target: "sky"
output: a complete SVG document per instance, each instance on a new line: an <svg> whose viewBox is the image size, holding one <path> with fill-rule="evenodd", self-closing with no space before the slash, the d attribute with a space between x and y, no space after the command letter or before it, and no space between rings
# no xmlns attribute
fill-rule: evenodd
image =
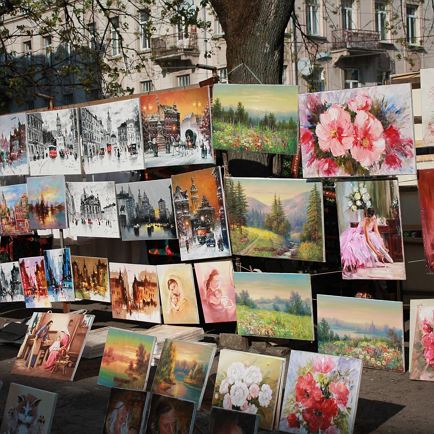
<svg viewBox="0 0 434 434"><path fill-rule="evenodd" d="M170 193L169 187L171 184L171 179L164 179L160 180L146 181L137 182L116 184L116 192L120 192L123 186L124 191L128 193L128 187L130 187L134 197L137 202L138 189L143 194L144 190L149 199L151 204L154 209L158 209L158 201L162 198L166 203L166 207L170 209L172 208L172 199Z"/></svg>
<svg viewBox="0 0 434 434"><path fill-rule="evenodd" d="M40 112L43 122L43 128L48 131L57 131L57 114L61 122L61 128L62 132L70 133L72 128L72 124L70 116L72 109L63 109L59 110L52 110L48 111Z"/></svg>
<svg viewBox="0 0 434 434"><path fill-rule="evenodd" d="M110 328L107 339L106 345L112 346L116 350L121 351L123 354L132 358L135 358L137 349L140 344L144 344L146 352L150 352L152 348L153 337L144 335L126 330L122 330L114 328Z"/></svg>
<svg viewBox="0 0 434 434"><path fill-rule="evenodd" d="M103 208L109 204L116 203L115 190L115 183L112 181L102 181L98 182L69 182L68 184L70 192L73 196L77 212L80 210L80 204L81 196L85 190L87 195L92 195L90 194L98 195L101 203L101 207Z"/></svg>
<svg viewBox="0 0 434 434"><path fill-rule="evenodd" d="M214 348L212 345L207 345L199 343L182 342L178 341L171 341L175 344L176 356L176 360L183 361L195 361L208 364L212 353Z"/></svg>
<svg viewBox="0 0 434 434"><path fill-rule="evenodd" d="M120 124L129 119L135 119L135 108L137 108L137 114L139 107L139 102L138 97L130 100L113 101L109 103L99 104L91 106L86 107L89 111L98 117L102 121L105 128L107 127L107 116L109 110L110 112L112 129L117 135L117 129L120 125Z"/></svg>
<svg viewBox="0 0 434 434"><path fill-rule="evenodd" d="M53 249L49 250L46 250L45 253L47 260L47 266L50 265L53 270L55 276L58 280L62 275L63 257L63 249Z"/></svg>
<svg viewBox="0 0 434 434"><path fill-rule="evenodd" d="M13 129L14 128L18 126L18 122L24 123L26 119L26 117L25 113L20 113L18 114L12 114L8 115L0 116L0 136L2 135L7 136L8 140L9 139L9 135L10 133Z"/></svg>
<svg viewBox="0 0 434 434"><path fill-rule="evenodd" d="M29 202L33 203L40 200L41 193L43 193L45 201L47 201L50 203L65 203L65 181L64 176L43 176L41 177L31 177L27 178L27 186L28 190Z"/></svg>
<svg viewBox="0 0 434 434"><path fill-rule="evenodd" d="M131 296L132 294L132 285L134 281L134 275L139 279L143 279L146 272L148 279L151 277L150 273L152 273L152 280L156 282L157 280L156 267L151 265L135 264L118 263L110 262L109 265L110 274L112 278L118 277L120 270L122 274L126 271L128 276L128 286Z"/></svg>
<svg viewBox="0 0 434 434"><path fill-rule="evenodd" d="M3 193L4 193L7 204L9 208L13 207L20 199L23 193L27 193L27 185L25 184L15 184L17 185L13 185L2 187L0 190L0 196L2 192Z"/></svg>

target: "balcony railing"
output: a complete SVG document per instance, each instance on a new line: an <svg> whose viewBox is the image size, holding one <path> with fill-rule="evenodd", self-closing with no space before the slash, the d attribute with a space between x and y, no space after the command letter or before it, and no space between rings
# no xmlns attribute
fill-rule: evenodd
<svg viewBox="0 0 434 434"><path fill-rule="evenodd" d="M379 32L362 30L336 30L332 32L332 50L343 49L354 49L371 50L375 50L380 48L380 36Z"/></svg>
<svg viewBox="0 0 434 434"><path fill-rule="evenodd" d="M185 56L190 56L195 57L199 56L199 51L198 47L197 34L196 32L190 32L188 36L182 33L169 34L153 38L151 38L151 45L152 55L155 60L163 59L167 59Z"/></svg>

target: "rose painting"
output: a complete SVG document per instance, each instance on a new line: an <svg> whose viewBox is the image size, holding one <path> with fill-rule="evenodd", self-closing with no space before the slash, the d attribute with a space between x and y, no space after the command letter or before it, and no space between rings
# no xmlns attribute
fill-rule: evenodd
<svg viewBox="0 0 434 434"><path fill-rule="evenodd" d="M307 178L412 174L416 174L411 88L411 84L396 84L398 85L380 86L305 94L299 96L300 138L303 166L303 177Z"/></svg>

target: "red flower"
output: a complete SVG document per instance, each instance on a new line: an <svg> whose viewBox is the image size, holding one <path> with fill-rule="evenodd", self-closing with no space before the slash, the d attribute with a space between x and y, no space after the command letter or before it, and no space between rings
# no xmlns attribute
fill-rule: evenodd
<svg viewBox="0 0 434 434"><path fill-rule="evenodd" d="M399 131L395 126L391 125L384 130L384 136L386 141L386 145L392 148L397 145L401 144L401 139Z"/></svg>
<svg viewBox="0 0 434 434"><path fill-rule="evenodd" d="M300 426L297 416L295 413L290 413L287 417L287 422L289 427L294 428L299 428Z"/></svg>
<svg viewBox="0 0 434 434"><path fill-rule="evenodd" d="M338 171L338 167L333 158L322 158L324 159L319 159L318 162L317 166L318 168L318 172L323 176L331 176L336 175Z"/></svg>
<svg viewBox="0 0 434 434"><path fill-rule="evenodd" d="M432 326L431 326L429 321L425 320L424 319L422 328L424 333L431 333L433 330Z"/></svg>
<svg viewBox="0 0 434 434"><path fill-rule="evenodd" d="M296 401L307 407L312 406L315 402L320 400L323 397L321 389L318 386L315 380L310 372L305 375L299 377L296 386L295 391Z"/></svg>
<svg viewBox="0 0 434 434"><path fill-rule="evenodd" d="M328 398L322 398L321 400L316 402L314 406L309 407L302 411L302 415L308 426L309 432L315 433L320 430L325 430L331 426L332 420L338 413L338 407L334 398L326 399Z"/></svg>
<svg viewBox="0 0 434 434"><path fill-rule="evenodd" d="M397 169L401 167L402 166L402 162L401 160L395 153L391 152L386 155L384 162L389 168L393 169Z"/></svg>
<svg viewBox="0 0 434 434"><path fill-rule="evenodd" d="M349 390L347 386L346 386L344 382L339 382L337 383L331 383L329 387L330 392L333 394L339 406L346 407L348 400L349 394Z"/></svg>
<svg viewBox="0 0 434 434"><path fill-rule="evenodd" d="M333 370L335 366L335 362L334 362L332 357L326 356L320 356L318 355L314 360L313 365L313 369L317 372L324 373L324 374L328 373L332 370Z"/></svg>
<svg viewBox="0 0 434 434"><path fill-rule="evenodd" d="M314 143L313 134L310 129L306 128L300 128L300 144L303 148L305 153L309 153L313 151L314 147Z"/></svg>

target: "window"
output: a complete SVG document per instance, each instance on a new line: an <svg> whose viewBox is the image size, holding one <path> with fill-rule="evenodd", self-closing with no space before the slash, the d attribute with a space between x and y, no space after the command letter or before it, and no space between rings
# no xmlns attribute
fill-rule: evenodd
<svg viewBox="0 0 434 434"><path fill-rule="evenodd" d="M63 95L63 104L65 105L69 105L74 103L74 97L73 93L68 93Z"/></svg>
<svg viewBox="0 0 434 434"><path fill-rule="evenodd" d="M406 7L407 21L407 40L408 44L414 45L417 44L417 6L415 5L409 5Z"/></svg>
<svg viewBox="0 0 434 434"><path fill-rule="evenodd" d="M353 1L351 0L344 0L342 3L342 25L344 30L352 30L354 29L353 22Z"/></svg>
<svg viewBox="0 0 434 434"><path fill-rule="evenodd" d="M121 42L119 32L119 17L115 17L111 19L111 55L116 56L120 54L121 44Z"/></svg>
<svg viewBox="0 0 434 434"><path fill-rule="evenodd" d="M384 3L380 2L376 2L375 5L375 28L376 30L379 34L380 40L383 41L387 40L387 17L386 6Z"/></svg>
<svg viewBox="0 0 434 434"><path fill-rule="evenodd" d="M25 56L30 57L31 57L32 53L32 43L29 39L29 41L24 41L23 44L23 52Z"/></svg>
<svg viewBox="0 0 434 434"><path fill-rule="evenodd" d="M51 36L45 36L47 37L43 37L43 42L45 55L47 63L50 65L52 64L52 40Z"/></svg>
<svg viewBox="0 0 434 434"><path fill-rule="evenodd" d="M326 86L325 79L325 70L321 67L315 65L315 67L313 68L311 80L312 87L311 91L314 92L324 91Z"/></svg>
<svg viewBox="0 0 434 434"><path fill-rule="evenodd" d="M312 35L320 35L319 22L319 5L317 0L309 0L306 4L306 26L307 34Z"/></svg>
<svg viewBox="0 0 434 434"><path fill-rule="evenodd" d="M350 89L354 88L361 87L361 83L359 81L359 70L354 68L344 69L345 83L345 87L346 89Z"/></svg>
<svg viewBox="0 0 434 434"><path fill-rule="evenodd" d="M151 48L149 33L149 15L147 11L143 10L139 12L140 39L140 49L145 50L147 50Z"/></svg>
<svg viewBox="0 0 434 434"><path fill-rule="evenodd" d="M141 88L141 92L151 92L153 89L153 85L152 80L145 80L140 82Z"/></svg>
<svg viewBox="0 0 434 434"><path fill-rule="evenodd" d="M96 26L94 22L92 22L87 25L88 41L88 47L93 50L96 49L97 45L96 30Z"/></svg>
<svg viewBox="0 0 434 434"><path fill-rule="evenodd" d="M178 81L178 86L181 87L185 87L190 85L190 74L184 74L186 75L181 75L177 77Z"/></svg>
<svg viewBox="0 0 434 434"><path fill-rule="evenodd" d="M227 82L228 75L227 74L227 68L225 67L223 68L219 68L217 71L219 79L222 82Z"/></svg>

